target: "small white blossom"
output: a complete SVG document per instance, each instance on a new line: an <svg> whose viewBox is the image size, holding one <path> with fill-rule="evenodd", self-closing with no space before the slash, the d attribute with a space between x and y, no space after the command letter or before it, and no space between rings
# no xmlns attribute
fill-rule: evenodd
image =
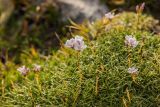
<svg viewBox="0 0 160 107"><path fill-rule="evenodd" d="M71 38L71 39L66 41L65 45L66 47L74 49L78 51L81 51L87 47L84 42L82 37L78 36L74 37L76 38Z"/></svg>
<svg viewBox="0 0 160 107"><path fill-rule="evenodd" d="M137 74L138 73L138 69L135 67L132 67L128 68L128 73L133 74Z"/></svg>
<svg viewBox="0 0 160 107"><path fill-rule="evenodd" d="M16 70L18 71L24 76L26 76L28 74L29 70L30 69L25 66L21 66L23 67L20 67Z"/></svg>
<svg viewBox="0 0 160 107"><path fill-rule="evenodd" d="M138 45L139 42L136 40L136 38L130 35L127 35L125 38L125 45L130 46L134 48Z"/></svg>
<svg viewBox="0 0 160 107"><path fill-rule="evenodd" d="M109 13L105 14L105 17L109 19L113 19L115 16L115 14L111 12L107 12Z"/></svg>
<svg viewBox="0 0 160 107"><path fill-rule="evenodd" d="M41 69L41 65L35 64L33 64L33 69L35 72L39 72Z"/></svg>

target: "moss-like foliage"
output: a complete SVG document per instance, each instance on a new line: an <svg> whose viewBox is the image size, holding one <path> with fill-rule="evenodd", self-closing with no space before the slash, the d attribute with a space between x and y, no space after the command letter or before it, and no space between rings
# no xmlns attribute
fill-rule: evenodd
<svg viewBox="0 0 160 107"><path fill-rule="evenodd" d="M137 23L137 15L133 13L123 13L116 18L112 20L103 19L91 24L77 25L73 23L75 28L80 30L75 34L80 34L85 37L85 42L88 47L82 52L77 52L71 49L65 48L64 46L58 51L53 53L53 55L49 56L44 60L42 57L38 58L32 60L42 65L43 69L39 73L35 73L31 72L28 76L24 78L20 75L18 75L16 80L11 82L13 83L8 86L2 94L1 101L0 99L2 105L11 106L15 105L28 107L31 106L47 106L68 107L72 106L83 107L90 107L94 106L99 107L129 107L158 107L160 104L160 95L159 97L160 89L160 39L158 35L154 35L148 31L150 21L148 19L153 19L144 15L140 16L138 20L142 20ZM139 42L138 46L134 48L130 48L125 45L124 41L126 35L133 35ZM133 76L132 74L128 73L128 68L134 66L138 68L138 74ZM29 60L23 63L31 67L33 62ZM37 76L40 83L37 83ZM11 75L13 76L17 75L17 73ZM141 26L143 22L145 25ZM120 22L120 24L115 24Z"/></svg>

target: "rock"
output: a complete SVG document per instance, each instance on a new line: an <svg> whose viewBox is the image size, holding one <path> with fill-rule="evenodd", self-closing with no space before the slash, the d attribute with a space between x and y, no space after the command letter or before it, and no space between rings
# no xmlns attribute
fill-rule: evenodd
<svg viewBox="0 0 160 107"><path fill-rule="evenodd" d="M70 18L75 21L77 22L81 22L85 19L89 19L91 21L98 19L104 16L105 13L108 12L108 8L104 5L99 3L99 0L59 0L55 1L59 4L59 7L61 11L62 16L62 20L64 20L64 21L69 19Z"/></svg>
<svg viewBox="0 0 160 107"><path fill-rule="evenodd" d="M61 16L62 21L68 21L66 20L71 19L78 23L82 22L85 19L90 19L88 20L93 21L102 17L103 17L106 12L108 12L108 8L105 5L101 4L100 4L99 0L42 0L32 1L30 0L26 3L30 2L30 3L39 6L37 5L45 4L47 3L51 5L54 4L53 8L54 7L57 7ZM13 0L0 0L0 24L2 27L6 23L10 16L14 11L15 4L14 4Z"/></svg>

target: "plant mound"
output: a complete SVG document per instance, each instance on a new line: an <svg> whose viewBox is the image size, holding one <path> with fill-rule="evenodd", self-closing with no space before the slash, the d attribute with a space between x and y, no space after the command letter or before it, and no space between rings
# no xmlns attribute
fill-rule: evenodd
<svg viewBox="0 0 160 107"><path fill-rule="evenodd" d="M104 19L97 21L91 24L89 23L81 25L76 25L74 22L72 27L80 30L74 34L78 34L84 37L87 47L84 51L80 52L67 48L62 45L62 47L59 51L55 52L49 57L45 61L41 58L37 58L36 60L44 69L37 73L30 73L25 77L18 75L18 79L12 83L12 85L7 87L4 94L1 98L1 104L9 106L17 105L22 106L49 106L68 107L72 106L83 107L90 107L94 106L99 107L124 107L122 106L129 107L127 106L136 107L158 107L160 103L160 39L158 35L153 34L150 30L155 20L149 16L143 15L137 16L137 14L131 13L122 13L116 17L112 20ZM126 35L131 35L137 39L138 44L135 48L127 46L126 47L125 40ZM136 74L129 73L128 69L135 66L138 70ZM35 81L38 74L39 80L39 84ZM24 64L31 66L31 63L26 61Z"/></svg>

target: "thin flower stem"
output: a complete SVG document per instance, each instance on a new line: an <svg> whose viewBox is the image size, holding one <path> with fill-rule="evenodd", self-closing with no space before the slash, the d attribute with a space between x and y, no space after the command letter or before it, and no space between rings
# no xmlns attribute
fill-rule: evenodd
<svg viewBox="0 0 160 107"><path fill-rule="evenodd" d="M144 43L145 39L143 38L140 48L138 52L140 56L141 62L142 64L143 58L143 51Z"/></svg>
<svg viewBox="0 0 160 107"><path fill-rule="evenodd" d="M78 52L77 55L77 64L79 75L79 83L78 83L75 95L73 104L71 105L74 107L76 106L76 102L80 93L80 89L82 84L83 76L82 72L80 68L80 62L79 64L80 58L79 60L80 52Z"/></svg>
<svg viewBox="0 0 160 107"><path fill-rule="evenodd" d="M32 94L31 88L29 88L29 92L28 92L31 98L33 104L34 106L35 102Z"/></svg>
<svg viewBox="0 0 160 107"><path fill-rule="evenodd" d="M68 98L66 96L62 96L63 106L66 107L67 106ZM63 83L65 87L65 89L68 89L68 85L64 79Z"/></svg>
<svg viewBox="0 0 160 107"><path fill-rule="evenodd" d="M75 105L78 97L79 95L80 90L82 82L81 82L83 78L81 74L79 80L80 80L76 90L75 98L74 99L73 107L77 106Z"/></svg>
<svg viewBox="0 0 160 107"><path fill-rule="evenodd" d="M128 65L130 68L131 64L131 51L132 50L128 49Z"/></svg>
<svg viewBox="0 0 160 107"><path fill-rule="evenodd" d="M133 81L136 85L140 85L136 82L136 79L137 75L133 74L131 76Z"/></svg>
<svg viewBox="0 0 160 107"><path fill-rule="evenodd" d="M136 26L137 24L136 29L138 29L140 20L140 13L138 11L137 16L137 22Z"/></svg>
<svg viewBox="0 0 160 107"><path fill-rule="evenodd" d="M99 90L99 75L97 70L96 79L96 86L95 91L97 97Z"/></svg>
<svg viewBox="0 0 160 107"><path fill-rule="evenodd" d="M96 79L95 92L96 97L97 96L99 92L99 73L97 69L96 71ZM92 53L95 57L96 56L95 49L96 48L92 48ZM99 67L102 67L102 63L101 66Z"/></svg>
<svg viewBox="0 0 160 107"><path fill-rule="evenodd" d="M40 93L41 91L41 85L39 81L39 74L37 72L35 75L36 82L38 86Z"/></svg>
<svg viewBox="0 0 160 107"><path fill-rule="evenodd" d="M29 78L28 80L27 76L23 76L25 82L29 83Z"/></svg>
<svg viewBox="0 0 160 107"><path fill-rule="evenodd" d="M127 86L126 91L129 102L130 103L131 103L131 99L130 94Z"/></svg>
<svg viewBox="0 0 160 107"><path fill-rule="evenodd" d="M11 82L12 89L16 89L15 88L13 81L11 79L10 83Z"/></svg>
<svg viewBox="0 0 160 107"><path fill-rule="evenodd" d="M80 67L79 62L80 58L79 60L80 53L78 51L77 54L77 62L78 72L80 68L78 67Z"/></svg>

